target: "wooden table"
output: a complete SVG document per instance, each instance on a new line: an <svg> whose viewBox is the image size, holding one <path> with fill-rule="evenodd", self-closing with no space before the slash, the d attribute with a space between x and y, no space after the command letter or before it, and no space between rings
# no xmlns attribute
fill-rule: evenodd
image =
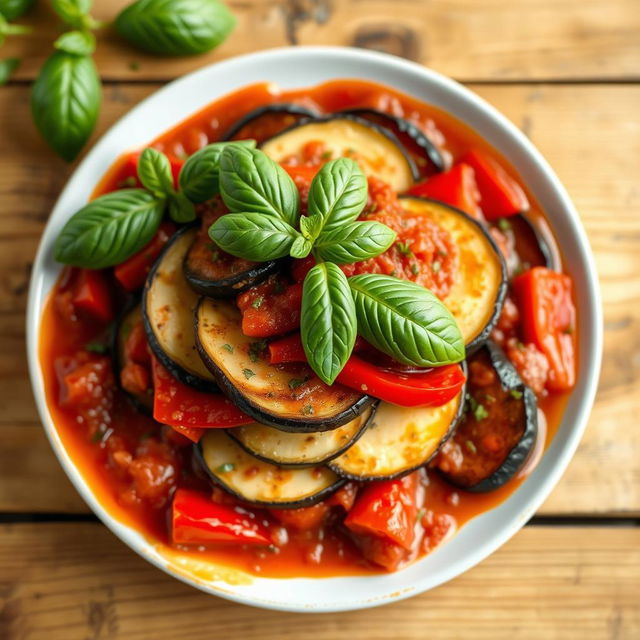
<svg viewBox="0 0 640 640"><path fill-rule="evenodd" d="M0 639L31 639L252 638L380 639L395 638L640 638L640 242L640 3L634 0L234 0L230 3L240 22L233 36L214 53L193 59L158 60L130 49L108 30L100 34L97 62L104 80L104 104L96 137L129 109L168 80L210 62L247 51L289 44L340 44L380 49L415 59L467 84L521 127L552 164L573 197L595 251L605 306L605 352L599 393L587 432L567 473L537 515L515 538L482 564L447 585L412 599L372 611L306 616L252 610L204 595L166 576L141 560L94 519L67 480L47 444L33 404L24 353L24 313L31 262L51 207L72 169L48 151L38 138L29 117L29 85L50 48L59 27L43 1L26 20L36 27L34 35L7 43L1 53L25 58L11 85L0 89L0 601ZM124 0L96 0L96 17L110 19Z"/></svg>

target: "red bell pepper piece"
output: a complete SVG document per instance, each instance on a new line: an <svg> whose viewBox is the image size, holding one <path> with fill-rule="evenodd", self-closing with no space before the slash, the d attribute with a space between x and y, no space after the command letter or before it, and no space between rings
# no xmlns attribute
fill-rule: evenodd
<svg viewBox="0 0 640 640"><path fill-rule="evenodd" d="M113 317L112 301L110 287L105 273L102 271L87 269L78 269L73 284L73 294L72 303L76 311L84 312L105 323L110 321Z"/></svg>
<svg viewBox="0 0 640 640"><path fill-rule="evenodd" d="M222 394L208 393L197 391L175 379L160 363L156 358L152 356L152 371L154 387L154 402L153 415L154 419L163 424L200 428L226 428L254 422L255 421L245 414Z"/></svg>
<svg viewBox="0 0 640 640"><path fill-rule="evenodd" d="M203 436L207 430L200 428L188 427L180 425L169 425L175 432L187 438L194 443L198 443Z"/></svg>
<svg viewBox="0 0 640 640"><path fill-rule="evenodd" d="M518 299L524 340L535 344L546 356L550 367L546 386L551 390L562 391L571 389L575 385L576 373L575 340L576 312L572 297L572 282L570 276L550 270L545 267L534 267L514 279L512 285Z"/></svg>
<svg viewBox="0 0 640 640"><path fill-rule="evenodd" d="M114 268L114 274L116 278L127 291L136 291L142 287L151 268L167 242L176 230L176 226L170 222L166 221L162 222L154 238L141 250Z"/></svg>
<svg viewBox="0 0 640 640"><path fill-rule="evenodd" d="M358 391L363 391L384 401L402 406L440 406L447 403L459 393L466 379L460 365L448 365L427 370L423 373L404 373L387 370L372 364L352 354L335 380L341 384ZM280 364L290 362L307 362L299 333L269 343L270 364Z"/></svg>
<svg viewBox="0 0 640 640"><path fill-rule="evenodd" d="M463 163L454 166L448 171L434 176L423 182L417 184L407 191L412 195L431 198L443 202L459 209L478 219L483 216L479 204L480 196L473 168Z"/></svg>
<svg viewBox="0 0 640 640"><path fill-rule="evenodd" d="M485 153L477 149L472 149L461 158L460 162L471 166L475 173L475 178L480 194L480 206L487 220L493 221L499 218L511 216L529 209L529 201L523 189L507 172L498 162Z"/></svg>
<svg viewBox="0 0 640 640"><path fill-rule="evenodd" d="M234 507L213 502L207 494L185 489L178 489L174 496L172 507L172 540L174 544L203 544L231 542L244 544L261 545L268 545L272 544L271 536L267 528L248 514L238 510Z"/></svg>
<svg viewBox="0 0 640 640"><path fill-rule="evenodd" d="M371 561L391 569L395 567L412 548L415 537L418 508L417 500L419 485L419 475L417 471L400 479L367 484L359 493L353 506L344 521L345 526L357 536L356 541L360 543L363 551Z"/></svg>

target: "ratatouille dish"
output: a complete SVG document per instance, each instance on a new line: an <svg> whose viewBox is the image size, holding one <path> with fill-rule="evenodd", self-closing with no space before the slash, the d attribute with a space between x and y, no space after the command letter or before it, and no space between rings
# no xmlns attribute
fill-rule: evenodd
<svg viewBox="0 0 640 640"><path fill-rule="evenodd" d="M56 241L55 258L65 266L46 304L39 349L49 407L62 441L100 501L117 517L160 545L251 573L275 577L349 575L397 570L434 549L468 520L502 502L535 466L557 426L576 375L576 315L570 279L542 210L509 166L483 139L451 116L386 87L363 81L339 80L306 90L284 91L256 84L220 99L140 150L117 159L86 206L71 216Z"/></svg>

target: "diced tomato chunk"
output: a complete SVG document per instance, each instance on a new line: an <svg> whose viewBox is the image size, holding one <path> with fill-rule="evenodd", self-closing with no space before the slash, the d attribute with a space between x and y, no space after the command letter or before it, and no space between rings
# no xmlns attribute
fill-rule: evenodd
<svg viewBox="0 0 640 640"><path fill-rule="evenodd" d="M90 269L78 269L75 277L74 286L73 305L77 312L82 313L86 313L105 323L110 321L113 317L112 301L110 287L104 272Z"/></svg>
<svg viewBox="0 0 640 640"><path fill-rule="evenodd" d="M120 381L124 390L135 395L140 395L146 393L150 386L150 379L149 370L143 366L135 362L129 362L120 370Z"/></svg>

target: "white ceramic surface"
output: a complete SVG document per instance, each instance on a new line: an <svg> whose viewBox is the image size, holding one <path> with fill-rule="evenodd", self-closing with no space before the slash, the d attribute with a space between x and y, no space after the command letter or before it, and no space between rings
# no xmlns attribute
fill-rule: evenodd
<svg viewBox="0 0 640 640"><path fill-rule="evenodd" d="M170 574L211 594L260 607L294 611L341 611L368 607L399 600L440 585L480 562L516 533L533 514L558 481L579 443L593 402L600 367L602 334L601 306L594 264L580 219L562 185L541 155L517 128L483 100L455 82L421 66L394 57L361 50L341 48L308 47L279 49L239 57L203 68L164 87L134 108L107 132L84 159L61 194L45 229L32 273L27 319L28 355L32 383L42 422L55 452L75 487L98 517L133 550ZM192 579L168 567L165 559L138 533L114 519L95 498L62 445L45 402L42 376L36 355L42 305L60 270L52 258L52 245L66 219L86 202L93 187L114 159L126 150L139 147L217 98L247 84L268 81L285 88L307 87L338 77L364 78L389 85L421 100L439 106L474 128L510 161L543 206L558 237L575 284L580 316L578 381L556 437L540 463L522 486L498 507L468 522L454 537L424 559L397 573L375 576L314 579L276 579L256 578L251 585L238 586Z"/></svg>

